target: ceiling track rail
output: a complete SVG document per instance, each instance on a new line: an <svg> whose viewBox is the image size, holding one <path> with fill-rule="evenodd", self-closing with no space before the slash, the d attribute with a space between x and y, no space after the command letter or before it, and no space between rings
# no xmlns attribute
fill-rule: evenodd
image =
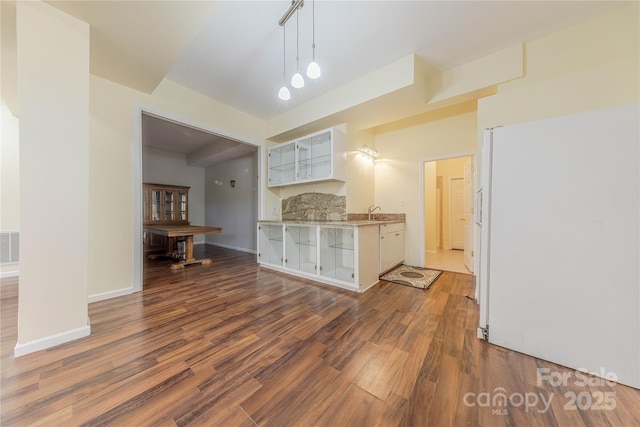
<svg viewBox="0 0 640 427"><path fill-rule="evenodd" d="M289 8L280 19L279 24L280 26L284 26L288 20L293 14L295 12L300 8L302 8L304 4L304 0L292 0L291 6Z"/></svg>

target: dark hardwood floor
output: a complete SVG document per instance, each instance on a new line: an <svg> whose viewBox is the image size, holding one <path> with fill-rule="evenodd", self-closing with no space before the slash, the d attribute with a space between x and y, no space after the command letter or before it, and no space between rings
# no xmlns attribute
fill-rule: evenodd
<svg viewBox="0 0 640 427"><path fill-rule="evenodd" d="M18 279L4 279L1 288L1 426L61 425L168 426L178 425L247 426L624 426L640 425L640 391L620 385L596 383L596 378L587 386L576 383L574 371L477 340L478 309L468 296L473 294L473 276L445 272L429 291L383 282L361 295L263 269L256 265L254 255L197 245L197 256L211 256L215 262L209 266L192 266L180 271L170 271L167 261L146 262L144 292L89 304L92 336L15 359ZM553 385L551 381L538 381L538 369L546 369L548 375L568 375L567 384Z"/></svg>

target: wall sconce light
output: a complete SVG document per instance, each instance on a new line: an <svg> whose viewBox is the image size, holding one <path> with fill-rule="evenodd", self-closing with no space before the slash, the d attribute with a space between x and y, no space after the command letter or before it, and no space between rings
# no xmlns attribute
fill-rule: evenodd
<svg viewBox="0 0 640 427"><path fill-rule="evenodd" d="M236 180L231 180L230 183L231 187L234 188L235 188L236 184Z"/></svg>
<svg viewBox="0 0 640 427"><path fill-rule="evenodd" d="M367 145L365 145L359 150L362 155L367 158L374 161L379 155L379 152L373 148Z"/></svg>

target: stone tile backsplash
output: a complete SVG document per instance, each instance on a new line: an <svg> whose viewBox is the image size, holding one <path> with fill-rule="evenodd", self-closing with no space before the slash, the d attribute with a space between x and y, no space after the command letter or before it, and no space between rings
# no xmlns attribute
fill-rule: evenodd
<svg viewBox="0 0 640 427"><path fill-rule="evenodd" d="M340 196L332 194L320 193L304 193L282 200L282 221L299 220L322 221L347 221L346 206L346 196Z"/></svg>

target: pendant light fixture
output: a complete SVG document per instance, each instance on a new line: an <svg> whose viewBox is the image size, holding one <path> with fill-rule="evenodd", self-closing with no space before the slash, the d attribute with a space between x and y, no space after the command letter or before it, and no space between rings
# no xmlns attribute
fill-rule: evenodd
<svg viewBox="0 0 640 427"><path fill-rule="evenodd" d="M279 21L279 25L284 28L286 23L295 11L296 17L296 71L291 80L291 86L295 88L302 88L305 84L304 77L300 74L299 61L299 9L304 6L304 0L291 0L291 4ZM313 16L312 29L313 33L312 40L312 61L307 68L306 73L309 78L314 79L321 77L321 71L319 66L315 59L315 0L313 0L312 18ZM283 52L283 85L278 94L279 98L286 101L292 97L286 83L285 56ZM285 46L285 53L286 51L286 43Z"/></svg>
<svg viewBox="0 0 640 427"><path fill-rule="evenodd" d="M278 97L282 100L286 101L290 99L291 97L290 91L286 85L286 76L285 78L286 70L286 32L283 24L283 85L280 89L278 93Z"/></svg>
<svg viewBox="0 0 640 427"><path fill-rule="evenodd" d="M304 87L304 80L302 76L299 71L299 16L298 9L296 9L296 72L293 76L291 80L291 85L295 88L300 88Z"/></svg>
<svg viewBox="0 0 640 427"><path fill-rule="evenodd" d="M321 72L320 68L318 64L315 60L315 4L315 0L313 0L312 5L312 62L308 65L306 74L309 78L314 79L321 77Z"/></svg>

